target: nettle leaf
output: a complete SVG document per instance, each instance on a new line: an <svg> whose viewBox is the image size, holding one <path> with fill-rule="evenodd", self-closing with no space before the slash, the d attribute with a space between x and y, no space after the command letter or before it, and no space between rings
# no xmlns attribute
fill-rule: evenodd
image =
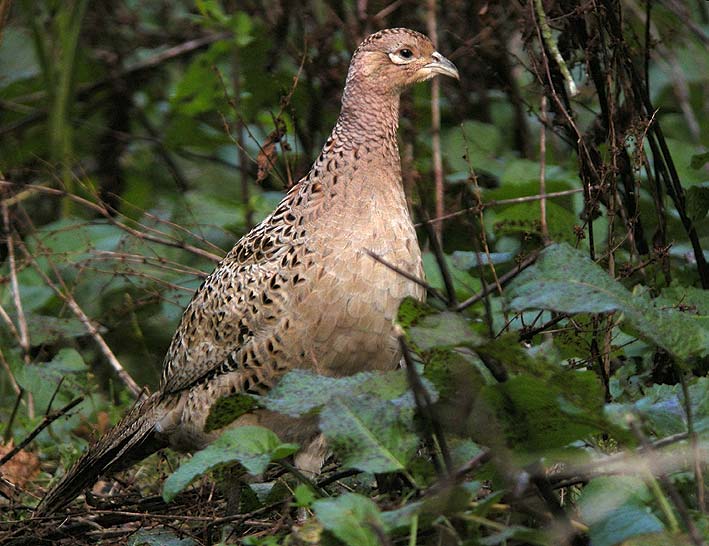
<svg viewBox="0 0 709 546"><path fill-rule="evenodd" d="M703 183L689 188L686 193L686 203L687 213L693 222L698 222L704 219L709 212L709 183Z"/></svg>
<svg viewBox="0 0 709 546"><path fill-rule="evenodd" d="M271 461L278 460L291 455L299 449L298 444L282 443L276 434L268 429L256 426L242 426L224 432L221 436L206 448L198 452L190 459L184 463L165 481L163 489L163 497L166 502L170 502L173 498L196 478L208 471L229 463L240 463L250 475L257 475L263 472Z"/></svg>
<svg viewBox="0 0 709 546"><path fill-rule="evenodd" d="M648 339L682 359L709 355L709 331L691 315L672 308L660 308L646 295L635 295L612 278L600 267L581 252L565 244L556 244L548 247L543 251L537 263L524 271L511 284L508 294L511 309L517 311L532 309L542 309L565 313L598 313L621 312L626 322L641 336Z"/></svg>
<svg viewBox="0 0 709 546"><path fill-rule="evenodd" d="M268 394L269 395L258 399L267 409L294 417L305 415L321 407L333 397L350 393L356 387L371 377L370 373L366 372L347 377L337 378L319 375L310 371L296 369L288 372Z"/></svg>
<svg viewBox="0 0 709 546"><path fill-rule="evenodd" d="M60 318L47 315L31 314L26 317L28 329L29 337L33 346L37 346L47 343L53 343L62 339L79 337L87 334L87 328L82 322L75 318L71 317ZM98 326L98 332L104 332L105 328Z"/></svg>
<svg viewBox="0 0 709 546"><path fill-rule="evenodd" d="M402 404L400 400L390 401L363 394L358 396L333 398L323 409L320 416L320 428L331 446L341 459L344 467L357 469L367 472L380 473L404 470L418 446L418 438L413 429L413 406L410 402Z"/></svg>
<svg viewBox="0 0 709 546"><path fill-rule="evenodd" d="M445 261L453 282L455 289L456 297L461 301L469 297L478 292L481 288L480 280L468 273L467 268L460 268L450 256L444 256ZM434 254L430 252L424 252L422 258L425 277L428 284L442 292L445 292L445 284L438 263Z"/></svg>
<svg viewBox="0 0 709 546"><path fill-rule="evenodd" d="M170 530L164 529L139 530L132 536L128 542L128 546L196 546L197 544L194 539L188 537L180 538Z"/></svg>
<svg viewBox="0 0 709 546"><path fill-rule="evenodd" d="M424 317L414 326L409 329L409 335L416 348L421 351L425 351L437 347L443 348L461 346L474 347L481 344L485 341L471 329L469 320L459 313L446 311Z"/></svg>
<svg viewBox="0 0 709 546"><path fill-rule="evenodd" d="M254 397L245 393L237 393L230 396L220 398L211 407L205 423L205 432L208 433L227 426L241 416L256 408L258 404Z"/></svg>
<svg viewBox="0 0 709 546"><path fill-rule="evenodd" d="M313 503L313 509L317 518L325 528L348 546L380 546L379 536L374 529L383 529L382 517L376 504L368 498L354 493L348 493L338 497L318 500Z"/></svg>
<svg viewBox="0 0 709 546"><path fill-rule="evenodd" d="M454 486L445 488L433 496L427 496L422 500L409 503L398 509L382 512L381 516L388 533L409 528L414 516L419 516L419 523L421 527L429 526L436 518L442 515L458 514L469 508L470 502L474 499L480 488L480 482L466 482Z"/></svg>
<svg viewBox="0 0 709 546"><path fill-rule="evenodd" d="M583 519L590 527L589 535L594 546L611 546L622 543L635 536L662 532L664 528L663 524L650 510L646 504L652 496L641 479L631 476L595 477L584 487L578 500L579 510Z"/></svg>
<svg viewBox="0 0 709 546"><path fill-rule="evenodd" d="M84 376L79 375L89 371L81 355L75 349L65 348L59 351L50 362L17 365L13 371L17 382L27 391L32 393L36 407L40 408L44 411L54 395L54 409L69 401L73 394L69 388L73 379ZM62 386L55 397L55 392L61 382Z"/></svg>
<svg viewBox="0 0 709 546"><path fill-rule="evenodd" d="M661 437L687 431L687 422L684 399L681 385L655 385L644 388L644 396L635 402L626 404L608 404L605 408L606 414L619 426L627 428L627 421L626 417L628 413L641 416L644 422L657 437ZM693 380L689 387L689 395L693 418L695 432L702 434L709 432L709 378L701 377Z"/></svg>
<svg viewBox="0 0 709 546"><path fill-rule="evenodd" d="M480 431L485 435L499 436L502 431L510 445L519 448L524 447L533 452L539 452L564 446L605 429L601 411L603 397L601 385L595 373L588 371L558 373L552 380L528 376L517 376L497 385L484 387L481 391L492 414L481 420Z"/></svg>
<svg viewBox="0 0 709 546"><path fill-rule="evenodd" d="M272 390L264 397L253 396L257 401L270 410L294 417L298 417L317 411L334 398L360 394L370 394L386 400L392 400L403 397L409 400L408 385L404 369L387 372L366 372L344 377L333 377L323 376L307 370L292 370L286 374ZM438 398L431 384L424 380L424 385L433 399Z"/></svg>

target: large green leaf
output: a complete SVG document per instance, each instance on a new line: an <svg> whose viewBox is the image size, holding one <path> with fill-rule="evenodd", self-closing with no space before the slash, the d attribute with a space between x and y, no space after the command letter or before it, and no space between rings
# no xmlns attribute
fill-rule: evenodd
<svg viewBox="0 0 709 546"><path fill-rule="evenodd" d="M613 546L633 537L665 531L663 524L649 509L646 504L651 496L641 479L630 476L596 477L582 491L578 503L582 518L590 527L589 535L594 546Z"/></svg>
<svg viewBox="0 0 709 546"><path fill-rule="evenodd" d="M249 474L256 475L262 473L271 461L281 459L297 451L299 445L290 443L282 443L274 432L266 428L255 426L243 426L225 431L221 436L206 448L198 452L190 459L184 463L165 481L163 489L163 497L168 503L193 480L208 471L223 465L237 462L241 464Z"/></svg>
<svg viewBox="0 0 709 546"><path fill-rule="evenodd" d="M503 433L509 445L518 449L525 448L530 451L537 452L563 447L575 441L581 440L604 429L604 423L601 411L603 398L601 385L595 373L588 371L558 373L554 378L544 379L526 375L514 377L503 383L483 387L482 391L492 414L479 420L479 430L483 443Z"/></svg>
<svg viewBox="0 0 709 546"><path fill-rule="evenodd" d="M268 409L296 417L317 411L331 400L338 397L362 394L370 394L385 400L393 400L403 396L410 400L408 393L409 385L404 370L396 370L388 372L364 372L350 376L336 378L319 375L311 371L295 369L287 373L265 397L254 397ZM430 383L424 380L424 383L434 401L437 397L435 391Z"/></svg>
<svg viewBox="0 0 709 546"><path fill-rule="evenodd" d="M323 409L320 416L320 427L329 443L340 457L344 466L374 473L396 471L405 469L418 444L418 438L413 431L413 404L384 400L367 394L358 396L333 398Z"/></svg>
<svg viewBox="0 0 709 546"><path fill-rule="evenodd" d="M598 313L621 312L625 320L637 334L657 344L681 359L709 355L709 332L694 315L670 308L659 307L645 294L636 295L629 291L581 252L565 244L555 244L545 249L535 265L522 272L509 287L510 308L517 311L532 309L544 309L567 313Z"/></svg>
<svg viewBox="0 0 709 546"><path fill-rule="evenodd" d="M687 432L687 421L684 398L681 385L665 385L659 384L644 388L644 396L638 400L628 404L608 404L605 409L606 414L617 424L622 427L627 427L627 415L631 413L642 417L644 422L657 437L661 437L678 433ZM703 377L692 380L689 386L689 395L694 427L694 431L701 434L709 434L709 378Z"/></svg>
<svg viewBox="0 0 709 546"><path fill-rule="evenodd" d="M325 528L348 546L380 546L381 542L377 533L374 529L383 529L383 522L377 505L370 499L354 493L347 493L335 498L318 500L313 503L313 507L315 514Z"/></svg>

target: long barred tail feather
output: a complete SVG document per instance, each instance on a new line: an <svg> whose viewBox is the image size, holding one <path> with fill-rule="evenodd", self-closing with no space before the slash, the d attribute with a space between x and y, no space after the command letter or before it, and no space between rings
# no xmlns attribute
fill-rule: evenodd
<svg viewBox="0 0 709 546"><path fill-rule="evenodd" d="M155 435L155 428L158 418L159 397L157 393L137 403L120 422L100 438L81 456L62 479L46 493L35 510L35 516L41 516L53 513L67 505L85 489L93 485L101 475L119 471L128 467L166 446L166 442Z"/></svg>

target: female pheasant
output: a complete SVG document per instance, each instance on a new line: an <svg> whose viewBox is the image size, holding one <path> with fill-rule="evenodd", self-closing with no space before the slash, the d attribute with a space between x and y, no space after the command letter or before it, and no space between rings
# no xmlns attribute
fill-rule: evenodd
<svg viewBox="0 0 709 546"><path fill-rule="evenodd" d="M379 31L365 39L352 56L337 122L309 173L292 188L271 215L241 239L203 283L186 309L165 358L161 383L157 392L136 404L116 426L98 440L40 502L36 513L48 514L64 506L103 474L121 470L165 446L184 451L200 450L219 435L220 431L205 432L205 421L217 399L239 393L265 394L289 369L306 368L325 375L342 376L368 370L394 369L400 357L392 327L400 301L407 296L423 299L424 289L371 257L370 251L412 275L423 277L421 255L403 191L397 136L400 94L406 87L441 74L458 78L456 66L436 51L430 39L412 30L396 28ZM283 440L319 447L315 425L256 408L229 425L259 424L273 429ZM296 464L318 472L321 459L304 455Z"/></svg>

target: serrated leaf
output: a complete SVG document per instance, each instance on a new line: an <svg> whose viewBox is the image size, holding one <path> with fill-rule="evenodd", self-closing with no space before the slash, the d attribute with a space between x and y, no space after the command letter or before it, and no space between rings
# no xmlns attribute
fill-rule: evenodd
<svg viewBox="0 0 709 546"><path fill-rule="evenodd" d="M686 205L687 215L691 218L693 222L699 222L705 218L709 212L709 183L694 185L688 189L686 193Z"/></svg>
<svg viewBox="0 0 709 546"><path fill-rule="evenodd" d="M380 540L374 528L383 528L383 522L377 505L370 499L354 493L347 493L335 498L317 500L312 504L316 516L327 530L349 546L380 546Z"/></svg>
<svg viewBox="0 0 709 546"><path fill-rule="evenodd" d="M548 247L542 252L536 264L521 273L509 287L510 309L517 311L532 309L543 309L566 313L595 313L622 312L625 319L639 335L652 341L681 359L709 355L709 332L690 314L673 309L659 308L645 295L634 295L581 252L565 244L556 244Z"/></svg>
<svg viewBox="0 0 709 546"><path fill-rule="evenodd" d="M404 369L387 372L364 372L350 376L337 378L319 375L308 370L292 370L286 374L272 390L264 397L255 397L265 408L287 415L297 417L316 411L334 398L361 393L369 393L386 400L392 400L407 395L408 387ZM431 384L424 380L425 385L434 400L437 396Z"/></svg>
<svg viewBox="0 0 709 546"><path fill-rule="evenodd" d="M603 430L604 426L601 410L603 397L602 388L595 373L588 371L568 371L557 375L552 379L545 380L530 376L517 376L497 385L483 387L482 394L493 414L479 419L479 431L483 434L482 443L487 436L499 436L502 431L509 444L517 449L525 448L534 453L566 446L571 443Z"/></svg>
<svg viewBox="0 0 709 546"><path fill-rule="evenodd" d="M583 488L578 502L581 515L590 528L589 535L594 546L613 546L635 536L665 531L663 524L649 509L644 503L650 498L650 494L642 480L631 476L595 477Z"/></svg>
<svg viewBox="0 0 709 546"><path fill-rule="evenodd" d="M267 396L260 399L265 408L290 416L299 416L304 415L322 406L334 397L350 393L356 387L371 377L371 373L366 372L347 377L337 378L319 375L314 372L296 369L289 372L279 381L278 385L269 392Z"/></svg>
<svg viewBox="0 0 709 546"><path fill-rule="evenodd" d="M644 397L631 403L623 404L618 403L606 405L605 412L618 426L627 428L627 414L639 415L656 437L662 437L687 431L687 422L684 399L681 385L664 385L660 384L644 388ZM689 395L694 423L694 431L700 434L709 433L709 377L694 378L689 386Z"/></svg>
<svg viewBox="0 0 709 546"><path fill-rule="evenodd" d="M418 445L418 439L413 430L413 408L408 404L404 405L363 394L351 397L337 397L329 401L320 414L320 428L326 437L329 444L341 458L344 467L355 468L366 472L379 473L404 470Z"/></svg>
<svg viewBox="0 0 709 546"><path fill-rule="evenodd" d="M424 351L437 347L446 348L461 346L474 347L485 342L481 337L471 330L469 321L459 313L445 311L440 313L424 317L414 326L409 329L409 335L417 349Z"/></svg>
<svg viewBox="0 0 709 546"><path fill-rule="evenodd" d="M220 437L204 449L198 452L190 459L184 463L165 481L163 489L163 497L168 503L197 477L208 471L225 464L239 462L249 474L256 475L262 473L271 461L283 458L297 451L300 446L290 443L282 443L274 432L266 428L255 426L241 426L224 432Z"/></svg>
<svg viewBox="0 0 709 546"><path fill-rule="evenodd" d="M171 531L166 529L158 529L144 530L140 529L135 534L131 536L128 542L128 546L196 546L197 543L191 537L180 538Z"/></svg>

